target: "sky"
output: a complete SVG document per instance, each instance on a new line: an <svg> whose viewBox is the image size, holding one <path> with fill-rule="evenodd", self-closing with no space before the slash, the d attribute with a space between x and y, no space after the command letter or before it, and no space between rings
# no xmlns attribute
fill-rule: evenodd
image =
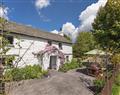
<svg viewBox="0 0 120 95"><path fill-rule="evenodd" d="M76 39L77 34L81 31L90 31L92 28L91 24L94 20L99 9L99 7L104 6L106 5L107 0L2 0L2 3L3 1L5 7L4 8L0 7L0 16L1 16L9 20L35 28L36 28L47 31L48 32L57 33L55 34L63 33L69 36L74 40ZM3 9L5 11L3 12Z"/></svg>

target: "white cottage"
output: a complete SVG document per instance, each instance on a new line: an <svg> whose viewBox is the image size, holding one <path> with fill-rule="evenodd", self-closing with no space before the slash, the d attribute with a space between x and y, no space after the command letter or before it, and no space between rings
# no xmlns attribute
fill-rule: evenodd
<svg viewBox="0 0 120 95"><path fill-rule="evenodd" d="M41 65L44 70L45 70L49 69L47 68L54 69L58 70L60 66L60 65L65 63L65 61L71 61L72 59L72 43L68 40L62 36L55 34L51 34L53 33L46 32L30 27L19 24L13 22L9 22L6 26L6 28L5 29L10 31L12 35L7 37L11 44L10 43L11 50L7 53L10 55L15 55L15 61L13 62L15 66L19 67L23 67L27 65L32 65L37 64Z"/></svg>

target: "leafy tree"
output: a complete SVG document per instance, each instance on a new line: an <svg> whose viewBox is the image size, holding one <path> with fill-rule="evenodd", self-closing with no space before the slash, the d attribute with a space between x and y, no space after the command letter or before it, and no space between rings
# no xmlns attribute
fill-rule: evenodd
<svg viewBox="0 0 120 95"><path fill-rule="evenodd" d="M74 45L73 46L73 53L74 57L79 57L83 56L84 53L93 49L95 49L96 41L95 43L94 37L91 32L80 32Z"/></svg>
<svg viewBox="0 0 120 95"><path fill-rule="evenodd" d="M107 5L106 3L105 7L101 7L99 11L95 20L94 19L93 28L93 33L97 41L101 46L102 47L107 47L109 50L114 51L112 50L117 51L119 51L120 47L120 0L108 0ZM114 50L115 49L117 50Z"/></svg>
<svg viewBox="0 0 120 95"><path fill-rule="evenodd" d="M10 43L8 39L7 40L7 36L11 36L10 35L9 31L5 31L5 27L7 23L8 23L6 19L2 18L0 18L0 58L2 59L0 59L2 63L3 64L7 66L10 66L12 61L13 59L14 61L14 57L12 56L7 56L7 53L10 49L11 48L7 46L10 44ZM0 62L0 64L1 64L1 63Z"/></svg>
<svg viewBox="0 0 120 95"><path fill-rule="evenodd" d="M3 73L7 71L12 65L11 66L13 59L14 61L14 57L12 56L8 56L7 53L10 49L8 46L9 44L9 39L8 41L7 37L9 34L10 33L6 31L8 30L4 29L6 28L6 24L8 23L6 19L0 17L0 77L2 80L0 82L0 86L1 84L0 89L1 87L0 92L2 95L5 94L5 83L8 79L8 77L6 77Z"/></svg>
<svg viewBox="0 0 120 95"><path fill-rule="evenodd" d="M65 34L64 33L64 37L68 40L71 41L71 38Z"/></svg>

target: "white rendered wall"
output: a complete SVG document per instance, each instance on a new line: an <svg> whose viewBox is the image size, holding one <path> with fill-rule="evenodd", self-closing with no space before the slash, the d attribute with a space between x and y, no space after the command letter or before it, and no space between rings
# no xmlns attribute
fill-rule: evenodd
<svg viewBox="0 0 120 95"><path fill-rule="evenodd" d="M18 67L25 67L23 66L28 65L41 64L40 59L39 59L33 55L33 52L36 53L44 49L48 41L48 40L38 38L26 36L21 35L17 35L17 38L14 38L14 47L12 47L10 51L7 53L10 54L19 55L21 57L23 56L22 60L19 62ZM64 53L69 55L69 60L73 59L72 58L72 46L68 44L64 43L62 43L62 45L63 49L61 51ZM46 70L49 66L50 61L50 57L45 55L45 57L43 59L43 64L45 64L41 67L44 67L42 68ZM59 48L58 44L60 43L56 42L52 42L52 45L57 47L58 48ZM58 69L60 64L60 60L58 58L57 63L57 69ZM19 48L18 43L20 43L20 47ZM16 56L16 61L18 60ZM24 52L25 54L24 56L23 57ZM27 50L26 54L25 52ZM13 63L16 64L16 62Z"/></svg>

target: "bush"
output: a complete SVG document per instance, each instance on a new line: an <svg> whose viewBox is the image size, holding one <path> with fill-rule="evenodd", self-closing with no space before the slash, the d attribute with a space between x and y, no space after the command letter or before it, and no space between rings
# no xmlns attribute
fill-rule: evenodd
<svg viewBox="0 0 120 95"><path fill-rule="evenodd" d="M82 65L76 61L78 60L73 59L72 61L64 64L60 67L59 71L66 72L72 69L78 68Z"/></svg>
<svg viewBox="0 0 120 95"><path fill-rule="evenodd" d="M112 95L120 95L120 73L115 80L115 82L112 88Z"/></svg>
<svg viewBox="0 0 120 95"><path fill-rule="evenodd" d="M106 81L102 80L96 79L98 80L94 80L94 85L98 87L98 88L102 88L104 86L105 82Z"/></svg>
<svg viewBox="0 0 120 95"><path fill-rule="evenodd" d="M95 95L98 95L101 91L103 88L105 84L105 81L104 80L96 79L98 80L94 80L95 91Z"/></svg>
<svg viewBox="0 0 120 95"><path fill-rule="evenodd" d="M114 83L112 90L112 95L120 95L120 86L119 86L115 84Z"/></svg>
<svg viewBox="0 0 120 95"><path fill-rule="evenodd" d="M116 79L115 82L116 85L120 86L120 74L119 74Z"/></svg>
<svg viewBox="0 0 120 95"><path fill-rule="evenodd" d="M117 54L113 55L111 59L112 63L116 64L114 65L120 64L120 54Z"/></svg>
<svg viewBox="0 0 120 95"><path fill-rule="evenodd" d="M29 79L41 78L43 76L48 72L46 71L42 71L42 68L38 65L29 66L31 65L27 66L23 68L16 68L6 71L5 74L6 77L13 80L13 81L17 81Z"/></svg>

